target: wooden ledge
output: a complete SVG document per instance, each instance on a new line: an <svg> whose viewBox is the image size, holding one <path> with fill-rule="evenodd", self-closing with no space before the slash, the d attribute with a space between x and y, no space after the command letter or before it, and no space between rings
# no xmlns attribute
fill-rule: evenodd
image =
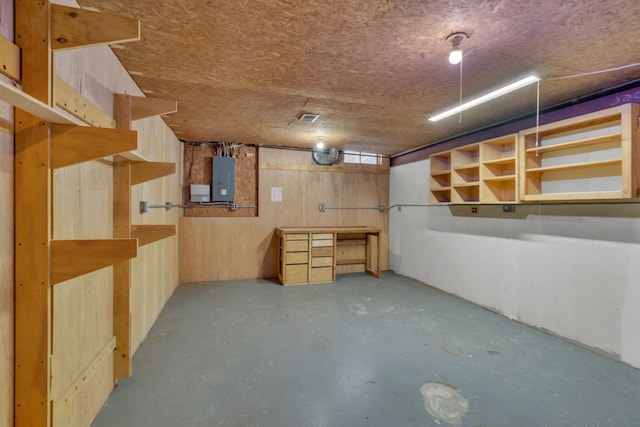
<svg viewBox="0 0 640 427"><path fill-rule="evenodd" d="M137 239L101 239L99 240L51 240L51 275L50 280L53 285L63 282L114 264L137 256Z"/></svg>

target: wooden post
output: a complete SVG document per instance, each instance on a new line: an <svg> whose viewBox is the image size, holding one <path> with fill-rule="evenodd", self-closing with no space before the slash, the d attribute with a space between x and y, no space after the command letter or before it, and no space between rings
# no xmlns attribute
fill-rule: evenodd
<svg viewBox="0 0 640 427"><path fill-rule="evenodd" d="M49 274L49 248L51 224L51 172L49 167L50 147L50 125L36 117L17 109L15 117L15 315L15 426L49 426L51 421L50 383L51 369L52 291ZM32 0L15 0L15 26L16 42L22 51L21 69L29 71L22 73L23 91L50 106L51 62L49 24L50 5L48 1Z"/></svg>

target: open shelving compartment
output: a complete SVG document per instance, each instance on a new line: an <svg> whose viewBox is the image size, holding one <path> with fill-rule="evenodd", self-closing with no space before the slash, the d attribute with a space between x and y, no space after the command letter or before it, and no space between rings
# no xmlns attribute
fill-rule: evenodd
<svg viewBox="0 0 640 427"><path fill-rule="evenodd" d="M430 182L430 197L431 203L439 204L440 203L447 203L451 202L451 151L444 152L435 154L430 157L430 173L431 177Z"/></svg>
<svg viewBox="0 0 640 427"><path fill-rule="evenodd" d="M619 106L521 131L519 135L520 153L520 197L522 201L605 200L634 198L638 196L638 118L640 106L636 104L626 104Z"/></svg>
<svg viewBox="0 0 640 427"><path fill-rule="evenodd" d="M510 134L505 136L496 138L482 142L480 146L480 179L481 183L480 190L480 200L484 203L517 203L519 200L518 196L517 177L517 134Z"/></svg>
<svg viewBox="0 0 640 427"><path fill-rule="evenodd" d="M479 160L480 144L471 144L452 150L451 157L451 186L452 184L451 199L452 203L476 203L480 201L479 166Z"/></svg>

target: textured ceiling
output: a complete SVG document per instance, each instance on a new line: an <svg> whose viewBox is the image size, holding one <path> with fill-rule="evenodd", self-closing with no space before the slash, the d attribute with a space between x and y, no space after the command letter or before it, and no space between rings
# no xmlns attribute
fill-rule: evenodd
<svg viewBox="0 0 640 427"><path fill-rule="evenodd" d="M394 154L536 110L535 85L463 113L434 124L427 121L429 115L459 102L459 67L447 63L450 46L444 39L452 32L463 31L470 36L463 44L463 98L482 93L535 70L541 77L540 98L541 108L639 78L640 67L575 78L549 79L555 77L622 66L640 61L640 0L525 0L462 0L458 1L408 0L108 0L80 0L81 5L142 20L142 40L114 50L140 87L151 96L178 100L178 112L165 118L181 139L196 141L217 141L309 147L322 135L330 147ZM300 124L296 118L303 112L322 114L314 124Z"/></svg>

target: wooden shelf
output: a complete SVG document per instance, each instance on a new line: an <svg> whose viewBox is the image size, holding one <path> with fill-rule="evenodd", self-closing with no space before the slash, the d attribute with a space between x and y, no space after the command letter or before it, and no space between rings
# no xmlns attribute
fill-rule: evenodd
<svg viewBox="0 0 640 427"><path fill-rule="evenodd" d="M132 162L131 177L131 181L132 185L136 185L142 183L173 174L176 172L176 164L172 162Z"/></svg>
<svg viewBox="0 0 640 427"><path fill-rule="evenodd" d="M519 184L520 199L524 201L622 199L637 197L639 184L640 159L637 152L639 143L638 120L640 109L639 104L625 104L603 110L525 130L520 132L520 156L521 178ZM542 145L535 147L536 140Z"/></svg>
<svg viewBox="0 0 640 427"><path fill-rule="evenodd" d="M366 264L367 261L365 257L360 259L342 259L336 260L336 265L349 265Z"/></svg>
<svg viewBox="0 0 640 427"><path fill-rule="evenodd" d="M504 157L506 158L502 158L484 161L482 163L483 165L492 166L506 165L507 164L515 163L516 159L516 157Z"/></svg>
<svg viewBox="0 0 640 427"><path fill-rule="evenodd" d="M598 145L613 142L619 142L622 137L622 133L617 133L606 135L572 141L543 146L529 148L525 149L527 153L538 153L538 154L569 149L573 148L584 147L592 145Z"/></svg>
<svg viewBox="0 0 640 427"><path fill-rule="evenodd" d="M131 225L131 230L130 234L131 238L138 238L138 246L143 246L154 242L176 235L176 226L172 224L168 225L163 225L154 224L152 225Z"/></svg>
<svg viewBox="0 0 640 427"><path fill-rule="evenodd" d="M511 175L506 175L489 177L485 177L483 180L486 182L490 182L511 181L515 181L517 175L513 174Z"/></svg>
<svg viewBox="0 0 640 427"><path fill-rule="evenodd" d="M613 159L597 161L576 163L552 166L534 168L530 168L526 169L526 173L540 173L584 169L599 167L618 165L622 165L622 159L618 158L619 159Z"/></svg>
<svg viewBox="0 0 640 427"><path fill-rule="evenodd" d="M137 239L104 239L100 240L51 240L51 284L57 284L102 268L110 266L118 262L137 257Z"/></svg>
<svg viewBox="0 0 640 427"><path fill-rule="evenodd" d="M469 182L457 184L455 184L452 186L455 190L455 188L474 187L478 187L479 185L479 181L474 181L476 182Z"/></svg>
<svg viewBox="0 0 640 427"><path fill-rule="evenodd" d="M475 169L479 168L479 163L475 162L477 163L472 163L454 167L455 172L456 171L459 171Z"/></svg>
<svg viewBox="0 0 640 427"><path fill-rule="evenodd" d="M54 124L51 130L51 153L50 164L53 169L59 168L88 161L123 152L137 149L137 132L114 129Z"/></svg>
<svg viewBox="0 0 640 427"><path fill-rule="evenodd" d="M451 171L452 170L446 170L444 171L438 171L431 173L432 178L433 177L436 177L450 175Z"/></svg>
<svg viewBox="0 0 640 427"><path fill-rule="evenodd" d="M71 118L53 108L10 84L0 80L0 100L4 101L22 110L47 122L52 123L71 125L82 125L83 122L77 119Z"/></svg>

